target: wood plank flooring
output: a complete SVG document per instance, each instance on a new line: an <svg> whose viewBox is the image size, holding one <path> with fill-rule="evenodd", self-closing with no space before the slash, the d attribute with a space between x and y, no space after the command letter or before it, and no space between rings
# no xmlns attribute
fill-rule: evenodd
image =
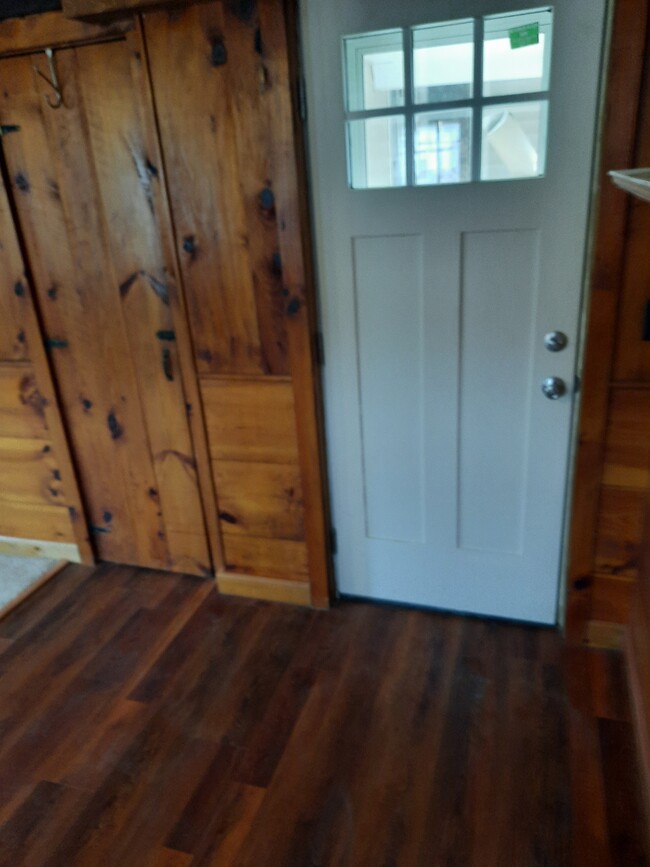
<svg viewBox="0 0 650 867"><path fill-rule="evenodd" d="M621 867L645 865L631 730L620 660L616 655L568 647L552 631L351 602L323 612L218 596L211 583L197 578L105 565L95 569L71 565L0 624L0 864L4 867L99 865L106 867L231 867L439 867Z"/></svg>

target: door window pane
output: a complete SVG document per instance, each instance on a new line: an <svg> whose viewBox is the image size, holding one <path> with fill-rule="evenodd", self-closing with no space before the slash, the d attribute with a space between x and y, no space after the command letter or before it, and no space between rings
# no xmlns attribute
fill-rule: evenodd
<svg viewBox="0 0 650 867"><path fill-rule="evenodd" d="M418 25L406 30L401 28L346 36L342 39L349 185L355 189L432 185L539 177L545 172L553 11L549 6L494 15Z"/></svg>
<svg viewBox="0 0 650 867"><path fill-rule="evenodd" d="M421 113L415 115L414 134L414 160L415 184L422 185L466 182L471 180L471 108Z"/></svg>
<svg viewBox="0 0 650 867"><path fill-rule="evenodd" d="M384 117L378 117L348 121L347 126L350 179L350 186L355 189L405 186L406 181L405 120L403 114Z"/></svg>
<svg viewBox="0 0 650 867"><path fill-rule="evenodd" d="M473 89L474 51L474 23L472 19L428 25L413 28L413 66L414 102L418 104L459 100L471 98Z"/></svg>
<svg viewBox="0 0 650 867"><path fill-rule="evenodd" d="M483 75L483 96L498 96L545 91L549 86L552 24L552 10L546 8L512 14L487 16L484 20Z"/></svg>
<svg viewBox="0 0 650 867"><path fill-rule="evenodd" d="M404 105L404 66L403 33L400 29L364 34L344 38L344 47L347 111L359 111L388 108Z"/></svg>
<svg viewBox="0 0 650 867"><path fill-rule="evenodd" d="M543 176L545 169L545 159L548 103L545 99L538 101L496 105L483 108L482 127L482 143L481 180L496 180Z"/></svg>

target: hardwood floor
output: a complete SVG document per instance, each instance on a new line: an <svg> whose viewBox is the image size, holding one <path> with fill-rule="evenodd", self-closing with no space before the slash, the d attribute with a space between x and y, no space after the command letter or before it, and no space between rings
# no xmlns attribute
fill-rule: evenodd
<svg viewBox="0 0 650 867"><path fill-rule="evenodd" d="M218 596L211 584L201 579L105 565L95 570L71 565L0 624L0 864L7 867L94 865L122 867L185 867L203 865L262 867L433 865L496 867L624 867L644 864L631 730L620 660L616 655L568 647L551 631L357 603L322 612Z"/></svg>

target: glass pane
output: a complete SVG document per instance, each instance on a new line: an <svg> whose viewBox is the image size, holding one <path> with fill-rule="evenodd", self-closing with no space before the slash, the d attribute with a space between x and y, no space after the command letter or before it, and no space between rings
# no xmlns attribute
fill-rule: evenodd
<svg viewBox="0 0 650 867"><path fill-rule="evenodd" d="M455 110L422 113L415 115L414 134L414 159L415 181L418 185L455 183L471 181L471 109L459 109Z"/></svg>
<svg viewBox="0 0 650 867"><path fill-rule="evenodd" d="M349 172L349 181L352 188L357 189L404 186L406 181L405 120L403 114L393 116L347 121Z"/></svg>
<svg viewBox="0 0 650 867"><path fill-rule="evenodd" d="M459 100L471 98L473 89L474 51L474 24L471 18L459 21L428 25L413 28L413 56L414 102L418 104Z"/></svg>
<svg viewBox="0 0 650 867"><path fill-rule="evenodd" d="M484 19L483 96L494 96L536 92L547 90L549 86L552 26L552 9L546 8L513 14L489 16Z"/></svg>
<svg viewBox="0 0 650 867"><path fill-rule="evenodd" d="M344 51L346 86L346 106L348 111L358 111L404 106L404 67L403 30L392 30L344 37Z"/></svg>
<svg viewBox="0 0 650 867"><path fill-rule="evenodd" d="M481 180L509 179L540 176L544 174L545 166L548 108L548 100L497 105L483 108L482 129Z"/></svg>

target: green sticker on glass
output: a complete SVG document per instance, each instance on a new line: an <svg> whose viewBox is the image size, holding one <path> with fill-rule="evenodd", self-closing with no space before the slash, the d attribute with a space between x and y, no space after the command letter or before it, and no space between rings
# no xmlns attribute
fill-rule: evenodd
<svg viewBox="0 0 650 867"><path fill-rule="evenodd" d="M508 30L511 48L514 49L536 44L539 44L539 22L525 25Z"/></svg>

